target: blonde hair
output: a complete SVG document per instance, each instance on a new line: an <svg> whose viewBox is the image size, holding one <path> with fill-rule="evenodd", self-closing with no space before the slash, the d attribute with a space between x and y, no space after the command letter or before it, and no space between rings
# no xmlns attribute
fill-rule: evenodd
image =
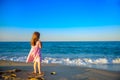
<svg viewBox="0 0 120 80"><path fill-rule="evenodd" d="M35 46L37 41L39 40L40 34L39 32L34 32L32 36L31 43L32 46Z"/></svg>

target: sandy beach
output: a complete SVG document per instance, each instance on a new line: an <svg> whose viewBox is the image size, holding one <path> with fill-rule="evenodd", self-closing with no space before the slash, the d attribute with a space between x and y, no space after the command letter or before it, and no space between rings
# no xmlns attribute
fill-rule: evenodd
<svg viewBox="0 0 120 80"><path fill-rule="evenodd" d="M33 75L31 75L31 74L33 70L32 63L26 64L28 63L21 62L5 61L1 60L0 63L0 80L4 80L5 78L5 76L11 75L11 79L7 78L5 79L8 80L120 80L120 72L115 72L111 71L101 70L89 68L77 66L70 66L55 64L42 64L42 70L44 73L44 75L43 75L38 78L37 78ZM55 72L56 73L52 75L51 72ZM14 72L10 72L10 70L13 71L14 69Z"/></svg>

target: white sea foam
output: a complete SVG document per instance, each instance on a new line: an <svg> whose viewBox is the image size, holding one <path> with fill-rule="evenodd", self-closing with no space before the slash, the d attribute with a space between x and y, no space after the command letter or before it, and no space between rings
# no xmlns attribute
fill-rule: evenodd
<svg viewBox="0 0 120 80"><path fill-rule="evenodd" d="M77 58L73 59L67 58L57 58L45 57L44 59L43 57L42 63L47 63L47 64L51 63L55 63L69 65L77 65L77 66L81 65L94 64L120 64L120 58L111 59L111 60L110 62L108 58L99 58L95 59L91 58ZM15 56L16 57L11 57L3 56L5 57L0 57L0 60L7 60L14 61L25 62L27 57L26 56L22 57L23 56L19 57Z"/></svg>
<svg viewBox="0 0 120 80"><path fill-rule="evenodd" d="M120 64L120 58L117 58L113 60L112 63L116 63Z"/></svg>
<svg viewBox="0 0 120 80"><path fill-rule="evenodd" d="M93 64L107 64L108 62L109 61L105 58L101 58L99 59L95 59L97 60L93 61Z"/></svg>
<svg viewBox="0 0 120 80"><path fill-rule="evenodd" d="M117 64L115 63L120 64L120 58L113 59L112 61L107 60L109 59L103 58L94 59L86 58L79 58L75 59L65 58L53 58L45 57L42 61L42 63L57 63L69 65L81 65L94 64Z"/></svg>

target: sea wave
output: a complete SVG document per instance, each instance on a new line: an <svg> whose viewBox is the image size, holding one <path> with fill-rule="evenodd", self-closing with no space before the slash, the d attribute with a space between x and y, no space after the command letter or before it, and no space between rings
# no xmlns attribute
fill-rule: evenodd
<svg viewBox="0 0 120 80"><path fill-rule="evenodd" d="M66 58L55 58L45 57L44 60L41 61L44 63L56 63L68 65L81 65L94 64L120 64L120 58L117 58L109 60L110 59L104 58L93 59L89 58L78 58L74 59Z"/></svg>
<svg viewBox="0 0 120 80"><path fill-rule="evenodd" d="M77 66L91 64L120 64L120 58L108 59L110 58L96 58L98 59L90 58L76 58L72 59L68 58L58 58L46 57L42 59L42 63L48 63L46 64L53 63L61 64L68 65L76 65ZM0 60L7 60L21 62L25 62L27 57L28 56L24 56L18 57L17 56L11 57L3 56L5 57L0 57Z"/></svg>

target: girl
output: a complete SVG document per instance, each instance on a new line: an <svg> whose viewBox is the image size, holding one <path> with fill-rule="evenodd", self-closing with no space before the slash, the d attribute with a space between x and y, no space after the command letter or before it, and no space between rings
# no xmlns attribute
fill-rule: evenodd
<svg viewBox="0 0 120 80"><path fill-rule="evenodd" d="M38 71L40 75L42 74L41 71L41 50L40 50L42 47L40 39L39 41L40 35L40 33L38 32L34 32L32 36L31 43L31 49L28 56L26 61L27 63L30 62L34 62L33 69L34 67L34 72L32 73L36 74L37 73L36 70L36 65L38 67Z"/></svg>

